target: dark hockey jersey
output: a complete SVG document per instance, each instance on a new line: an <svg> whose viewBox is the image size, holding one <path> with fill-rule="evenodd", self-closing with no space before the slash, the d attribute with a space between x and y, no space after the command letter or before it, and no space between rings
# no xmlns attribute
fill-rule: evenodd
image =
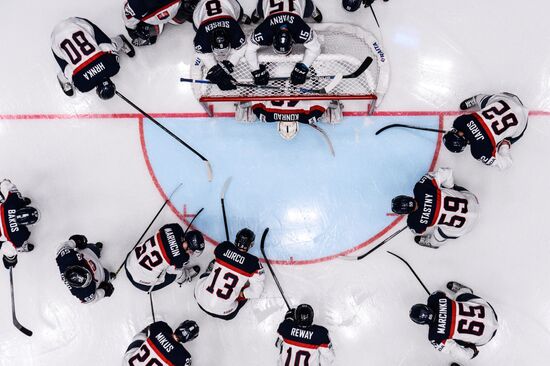
<svg viewBox="0 0 550 366"><path fill-rule="evenodd" d="M269 46L273 44L273 39L278 29L285 27L288 29L295 43L300 44L308 42L312 37L312 30L303 19L298 14L290 13L277 13L270 15L256 28L252 36L252 41L261 46Z"/></svg>
<svg viewBox="0 0 550 366"><path fill-rule="evenodd" d="M251 277L257 272L263 269L257 257L249 253L239 251L233 243L226 241L221 243L215 248L214 255L217 263L224 267L240 274L246 277Z"/></svg>
<svg viewBox="0 0 550 366"><path fill-rule="evenodd" d="M166 366L191 366L191 355L182 344L173 339L173 330L167 323L160 321L151 324L147 329L147 334L148 338L143 342L139 349L135 354L128 358L128 365L133 366L149 366L153 365Z"/></svg>
<svg viewBox="0 0 550 366"><path fill-rule="evenodd" d="M178 224L174 223L172 224L168 224L164 226L156 233L155 237L148 240L155 240L161 252L163 258L169 265L173 265L177 268L182 268L184 264L188 262L190 258L189 254L184 250L182 246L184 239L184 229Z"/></svg>
<svg viewBox="0 0 550 366"><path fill-rule="evenodd" d="M213 18L201 23L194 38L194 44L196 52L205 53L212 53L211 35L214 30L220 28L226 28L230 37L230 44L232 49L238 49L244 46L246 42L246 37L240 26L236 20L229 16L220 16L222 17Z"/></svg>
<svg viewBox="0 0 550 366"><path fill-rule="evenodd" d="M89 269L91 273L97 272L97 268L90 268L96 265L92 262L88 262L80 252L67 246L62 246L57 254L56 260L62 279L71 292L71 294L78 298L81 302L86 303L92 302L95 298L97 288L97 284L93 279L87 287L81 288L74 288L68 283L64 277L64 272L71 266L81 266Z"/></svg>
<svg viewBox="0 0 550 366"><path fill-rule="evenodd" d="M315 349L321 347L328 348L331 342L329 336L328 330L322 326L314 325L307 328L301 328L296 325L292 319L285 319L279 326L277 332L282 337L284 342L304 348L308 348Z"/></svg>
<svg viewBox="0 0 550 366"><path fill-rule="evenodd" d="M4 202L0 204L1 234L14 244L16 248L20 248L30 237L30 232L26 226L18 224L16 220L16 210L25 207L24 201L18 192L10 192L4 201Z"/></svg>
<svg viewBox="0 0 550 366"><path fill-rule="evenodd" d="M456 312L456 303L450 299L442 291L438 291L430 295L428 299L427 305L435 313L435 321L430 324L428 337L431 343L435 346L451 338L454 333L454 319Z"/></svg>
<svg viewBox="0 0 550 366"><path fill-rule="evenodd" d="M308 109L295 107L297 102L289 102L285 103L272 101L274 102L259 103L252 105L252 112L261 120L267 122L297 122L306 124L315 123L322 117L326 110L324 107L317 105L311 105Z"/></svg>
<svg viewBox="0 0 550 366"><path fill-rule="evenodd" d="M156 14L162 16L163 9L167 9L176 4L180 3L180 0L128 0L127 6L129 6L133 12L132 16L140 20L145 21L148 17Z"/></svg>
<svg viewBox="0 0 550 366"><path fill-rule="evenodd" d="M498 142L496 142L488 127L483 121L483 119L476 113L463 115L456 119L453 124L453 128L464 133L465 138L469 141L472 156L476 159L485 162L491 161L496 155Z"/></svg>
<svg viewBox="0 0 550 366"><path fill-rule="evenodd" d="M298 327L293 320L288 318L279 325L278 330L279 338L276 344L280 350L279 361L279 365L325 365L332 364L334 357L334 353L327 329L321 326L315 325L305 328Z"/></svg>
<svg viewBox="0 0 550 366"><path fill-rule="evenodd" d="M439 216L439 212L441 197L441 192L435 180L431 177L425 174L415 186L413 191L415 199L418 205L418 209L407 216L407 223L408 227L418 234L424 233L428 227L435 225L436 221Z"/></svg>

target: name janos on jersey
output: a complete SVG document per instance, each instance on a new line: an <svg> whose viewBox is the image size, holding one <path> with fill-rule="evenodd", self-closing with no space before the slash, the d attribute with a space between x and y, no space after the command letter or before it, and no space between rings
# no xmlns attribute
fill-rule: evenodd
<svg viewBox="0 0 550 366"><path fill-rule="evenodd" d="M283 15L278 15L273 17L270 21L270 26L274 26L286 23L291 24L293 24L294 20L294 15L286 14L281 14Z"/></svg>
<svg viewBox="0 0 550 366"><path fill-rule="evenodd" d="M469 121L467 124L468 129L469 129L474 136L476 140L480 141L481 140L485 140L485 139L478 127L475 123L474 121Z"/></svg>
<svg viewBox="0 0 550 366"><path fill-rule="evenodd" d="M423 208L423 213L422 211L420 222L423 224L428 225L429 223L429 218L430 218L433 207L433 195L429 194L426 193L425 196Z"/></svg>
<svg viewBox="0 0 550 366"><path fill-rule="evenodd" d="M106 70L106 68L102 62L101 62L96 65L88 70L84 73L84 78L85 76L86 80L89 80L94 77L101 72L105 70Z"/></svg>
<svg viewBox="0 0 550 366"><path fill-rule="evenodd" d="M213 22L205 26L205 28L206 32L209 32L217 28L230 28L230 22L226 20L227 21L219 21Z"/></svg>
<svg viewBox="0 0 550 366"><path fill-rule="evenodd" d="M298 121L300 116L299 114L288 114L274 113L274 119L277 121Z"/></svg>
<svg viewBox="0 0 550 366"><path fill-rule="evenodd" d="M245 257L231 250L227 250L225 251L227 252L223 253L223 256L229 259L241 264L244 264L245 258Z"/></svg>
<svg viewBox="0 0 550 366"><path fill-rule="evenodd" d="M8 215L8 222L10 229L11 232L18 232L19 230L19 228L16 219L16 210L14 209L9 209L8 211L7 209Z"/></svg>
<svg viewBox="0 0 550 366"><path fill-rule="evenodd" d="M161 333L160 333L156 335L155 338L167 352L171 352L174 348L173 344L171 344L169 340Z"/></svg>
<svg viewBox="0 0 550 366"><path fill-rule="evenodd" d="M445 335L446 326L447 320L447 306L448 304L447 299L439 299L439 313L438 320L437 333L440 334Z"/></svg>
<svg viewBox="0 0 550 366"><path fill-rule="evenodd" d="M168 228L165 231L169 246L173 256L175 257L180 255L180 249L174 234L173 233L172 229Z"/></svg>
<svg viewBox="0 0 550 366"><path fill-rule="evenodd" d="M291 335L296 337L305 338L311 340L313 335L313 331L304 330L302 329L292 328L291 333Z"/></svg>

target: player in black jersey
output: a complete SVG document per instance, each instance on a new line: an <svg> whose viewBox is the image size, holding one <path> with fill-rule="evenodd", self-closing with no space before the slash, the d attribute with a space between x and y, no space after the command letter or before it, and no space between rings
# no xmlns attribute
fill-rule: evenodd
<svg viewBox="0 0 550 366"><path fill-rule="evenodd" d="M40 217L38 210L30 205L32 201L27 197L23 197L15 185L9 179L4 179L0 184L0 254L2 254L4 266L8 269L16 266L17 262L17 252L29 252L34 249L34 245L27 242L31 234L27 227L36 223Z"/></svg>
<svg viewBox="0 0 550 366"><path fill-rule="evenodd" d="M447 288L451 294L449 298L444 291L436 291L429 296L426 304L415 304L410 311L410 319L416 323L429 326L428 339L437 350L448 353L453 357L461 359L471 359L477 356L478 352L477 347L487 344L495 335L498 328L498 318L492 306L486 301L478 296L474 295L471 289L455 281L447 282Z"/></svg>
<svg viewBox="0 0 550 366"><path fill-rule="evenodd" d="M151 324L144 329L134 337L124 356L124 365L135 366L189 366L193 363L191 356L184 346L184 344L196 338L199 334L199 327L195 321L189 320L182 322L174 331L166 322L160 321Z"/></svg>
<svg viewBox="0 0 550 366"><path fill-rule="evenodd" d="M85 304L91 303L112 295L114 288L109 280L115 275L104 269L99 259L103 248L103 244L99 242L94 244L88 243L86 236L77 234L70 237L69 240L61 244L57 251L56 260L62 279L72 294Z"/></svg>
<svg viewBox="0 0 550 366"><path fill-rule="evenodd" d="M460 153L469 145L473 157L487 165L507 169L513 164L510 152L511 145L518 141L525 133L528 123L528 111L517 96L510 93L504 92L499 94L491 95L480 94L463 101L460 105L461 110L471 110L476 112L460 116L453 122L453 129L445 134L443 139L445 147L453 153Z"/></svg>
<svg viewBox="0 0 550 366"><path fill-rule="evenodd" d="M311 0L293 0L285 1L259 0L257 8L253 18L265 18L252 34L246 50L246 58L252 72L256 85L266 85L269 81L269 73L266 66L258 62L258 51L263 47L272 46L275 53L286 55L291 54L294 43L303 44L306 50L302 61L296 64L290 76L292 84L301 84L305 83L309 69L321 52L321 45L316 34L306 23L303 18L311 16L318 21L322 20L320 13Z"/></svg>
<svg viewBox="0 0 550 366"><path fill-rule="evenodd" d="M319 365L324 366L332 364L335 358L335 354L333 349L328 330L321 326L313 324L314 312L311 306L306 304L301 304L297 308L289 310L285 315L285 319L279 326L277 331L279 336L276 341L275 345L279 350L279 365L294 365L298 366Z"/></svg>
<svg viewBox="0 0 550 366"><path fill-rule="evenodd" d="M477 218L479 210L479 204L476 196L464 188L455 184L451 168L439 168L438 171L426 173L414 187L414 197L402 195L395 197L392 201L392 211L397 214L407 215L407 225L415 235L415 242L422 246L433 248L439 248L449 239L456 239L472 230Z"/></svg>

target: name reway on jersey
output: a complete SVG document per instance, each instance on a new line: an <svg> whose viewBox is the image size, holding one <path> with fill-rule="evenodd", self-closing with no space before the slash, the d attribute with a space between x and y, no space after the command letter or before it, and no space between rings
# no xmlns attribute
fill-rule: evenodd
<svg viewBox="0 0 550 366"><path fill-rule="evenodd" d="M244 264L245 258L245 257L237 253L230 250L228 250L222 255L225 257L241 264Z"/></svg>
<svg viewBox="0 0 550 366"><path fill-rule="evenodd" d="M292 336L303 338L311 340L314 332L312 331L305 330L296 328L292 328L291 333Z"/></svg>
<svg viewBox="0 0 550 366"><path fill-rule="evenodd" d="M174 348L173 344L171 344L169 340L161 333L160 333L156 335L155 338L168 353L172 351Z"/></svg>
<svg viewBox="0 0 550 366"><path fill-rule="evenodd" d="M447 299L439 299L439 311L438 324L438 328L437 333L440 334L445 335L445 327L447 320L447 306L448 304Z"/></svg>
<svg viewBox="0 0 550 366"><path fill-rule="evenodd" d="M106 68L102 62L99 63L88 70L84 73L84 78L85 76L86 80L89 80L94 77L101 72L105 70L106 70Z"/></svg>
<svg viewBox="0 0 550 366"><path fill-rule="evenodd" d="M175 257L180 255L180 252L179 247L172 229L168 227L165 231L169 246L173 256Z"/></svg>

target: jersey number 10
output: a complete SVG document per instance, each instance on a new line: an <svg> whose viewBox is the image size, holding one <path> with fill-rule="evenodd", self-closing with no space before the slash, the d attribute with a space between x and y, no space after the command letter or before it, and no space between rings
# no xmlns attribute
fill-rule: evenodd
<svg viewBox="0 0 550 366"><path fill-rule="evenodd" d="M309 366L310 353L308 351L300 350L296 352L294 356L295 358L294 364L291 364L292 356L292 348L288 348L287 351L287 356L285 364L285 366ZM301 362L303 358L303 363L301 363Z"/></svg>

